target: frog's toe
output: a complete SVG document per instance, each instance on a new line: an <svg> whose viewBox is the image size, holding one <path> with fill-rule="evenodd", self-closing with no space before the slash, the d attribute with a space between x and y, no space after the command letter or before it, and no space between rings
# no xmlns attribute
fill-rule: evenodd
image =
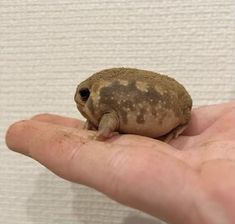
<svg viewBox="0 0 235 224"><path fill-rule="evenodd" d="M160 139L167 143L168 143L173 139L177 138L180 134L182 134L185 129L186 129L187 125L187 124L185 125L180 125L175 128L167 134L161 137Z"/></svg>

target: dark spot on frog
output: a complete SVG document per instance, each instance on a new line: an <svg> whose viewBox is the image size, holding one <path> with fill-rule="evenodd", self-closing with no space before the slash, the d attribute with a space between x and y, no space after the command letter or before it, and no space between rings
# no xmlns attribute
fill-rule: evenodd
<svg viewBox="0 0 235 224"><path fill-rule="evenodd" d="M126 88L117 81L114 81L112 85L105 87L101 88L100 91L100 97L99 108L103 108L104 104L105 105L114 110L119 112L124 123L127 123L127 111L123 109L129 107L130 107L130 110L132 105L131 101L128 100L124 101L125 97L126 98L124 94ZM105 112L107 111L102 111Z"/></svg>
<svg viewBox="0 0 235 224"><path fill-rule="evenodd" d="M121 104L124 108L128 108L132 111L136 110L135 109L133 105L133 102L129 100L125 100L124 102L122 99Z"/></svg>
<svg viewBox="0 0 235 224"><path fill-rule="evenodd" d="M109 105L113 110L118 112L122 120L126 125L127 121L127 109L128 107L131 111L135 111L139 110L139 116L136 112L136 118L137 123L144 123L144 115L147 111L143 108L139 108L134 106L134 104L140 104L144 102L149 104L151 113L155 116L157 112L156 107L160 102L167 101L163 108L168 109L166 108L173 109L172 105L174 102L168 96L164 94L162 95L158 92L156 90L153 85L150 84L148 87L148 91L142 91L136 87L136 80L130 80L127 86L120 84L118 80L115 80L111 85L104 87L100 89L100 102L99 108L102 105Z"/></svg>
<svg viewBox="0 0 235 224"><path fill-rule="evenodd" d="M155 107L151 106L151 111L152 115L156 116L157 112Z"/></svg>

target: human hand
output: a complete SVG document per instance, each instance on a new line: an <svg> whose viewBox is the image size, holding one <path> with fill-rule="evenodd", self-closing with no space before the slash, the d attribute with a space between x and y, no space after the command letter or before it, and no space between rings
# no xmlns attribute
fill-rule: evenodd
<svg viewBox="0 0 235 224"><path fill-rule="evenodd" d="M149 138L135 135L118 135L104 142L92 140L88 137L91 131L82 130L83 122L76 119L47 114L34 116L31 120L20 121L14 124L9 128L6 137L6 143L10 149L34 158L53 172L65 179L92 187L104 193L115 200L128 206L136 208L174 224L220 224L235 223L235 111L235 102L204 107L193 110L190 123L186 131L179 138L172 140L169 144Z"/></svg>

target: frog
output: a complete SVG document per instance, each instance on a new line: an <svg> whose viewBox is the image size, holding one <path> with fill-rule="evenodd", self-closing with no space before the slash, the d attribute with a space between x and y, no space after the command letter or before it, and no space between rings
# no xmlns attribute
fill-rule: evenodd
<svg viewBox="0 0 235 224"><path fill-rule="evenodd" d="M103 141L112 137L116 134L130 134L143 136L161 140L167 142L178 137L186 129L191 117L192 103L192 99L185 87L173 78L167 75L147 70L134 68L119 67L104 69L95 73L79 84L78 83L74 97L77 108L86 119L84 129L95 131L94 138Z"/></svg>

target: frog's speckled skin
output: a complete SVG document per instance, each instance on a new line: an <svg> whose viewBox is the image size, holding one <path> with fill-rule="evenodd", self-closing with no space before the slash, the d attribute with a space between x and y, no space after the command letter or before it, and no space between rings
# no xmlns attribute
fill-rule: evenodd
<svg viewBox="0 0 235 224"><path fill-rule="evenodd" d="M116 132L142 135L155 138L166 135L168 140L178 136L184 129L190 118L192 105L192 101L190 96L182 85L175 80L167 76L152 72L143 70L128 68L111 68L96 73L86 80L79 84L74 98L77 104L77 108L87 120L87 129L98 130L97 138L106 138L111 136L114 131Z"/></svg>

